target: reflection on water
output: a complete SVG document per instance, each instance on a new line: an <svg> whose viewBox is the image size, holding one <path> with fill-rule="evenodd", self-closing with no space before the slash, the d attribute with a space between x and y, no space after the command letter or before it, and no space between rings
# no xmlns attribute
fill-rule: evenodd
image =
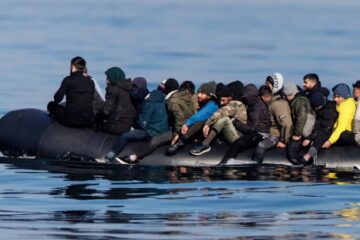
<svg viewBox="0 0 360 240"><path fill-rule="evenodd" d="M80 239L225 239L231 238L250 239L355 239L359 237L360 203L358 196L360 171L332 170L312 167L302 168L269 165L260 167L234 168L135 167L119 166L111 169L88 166L78 166L52 165L47 162L35 164L36 160L25 161L8 159L5 171L16 173L16 179L10 174L0 177L5 186L0 188L0 229L9 237L33 236L31 238Z"/></svg>

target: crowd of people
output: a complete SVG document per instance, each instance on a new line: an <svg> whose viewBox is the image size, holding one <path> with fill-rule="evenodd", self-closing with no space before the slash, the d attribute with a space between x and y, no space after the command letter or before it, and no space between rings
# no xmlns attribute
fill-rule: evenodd
<svg viewBox="0 0 360 240"><path fill-rule="evenodd" d="M65 77L54 97L54 101L49 102L47 107L50 114L57 121L65 126L79 128L90 128L119 136L116 142L104 159L106 163L135 164L158 147L167 144L166 156L176 155L186 144L197 142L189 153L197 157L210 151L212 143L217 138L227 143L229 147L224 150L224 155L219 164L224 166L231 159L235 159L240 152L253 148L252 160L261 165L268 150L274 148L286 149L287 158L294 165L310 165L319 152L335 145L360 145L360 80L353 84L353 95L348 84L340 83L332 87L332 100L330 100L330 91L322 85L317 73L309 73L304 76L302 87L291 81L285 82L281 73L275 73L266 77L263 85L258 88L253 84L244 85L241 81L234 81L228 84L218 83L214 81L201 84L197 91L194 82L186 80L180 84L175 78L169 78L159 83L157 89L149 91L145 77L129 79L120 67L113 67L105 71L106 79L106 93L104 98L95 79L88 75L85 60L81 57L74 57L70 64L70 75ZM146 142L140 152L118 157L127 144L134 141ZM66 103L61 103L66 96Z"/></svg>

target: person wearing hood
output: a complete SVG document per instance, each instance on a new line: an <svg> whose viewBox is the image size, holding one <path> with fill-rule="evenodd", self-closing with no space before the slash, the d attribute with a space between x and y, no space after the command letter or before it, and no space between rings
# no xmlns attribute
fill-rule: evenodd
<svg viewBox="0 0 360 240"><path fill-rule="evenodd" d="M236 119L235 118L234 124L235 128L242 133L241 137L231 144L225 155L219 164L220 165L226 165L229 160L237 157L238 153L242 152L247 149L257 146L260 141L269 136L269 133L271 124L270 113L267 105L259 96L259 92L257 88L254 84L249 84L245 86L244 91L243 101L247 108L247 122L245 123Z"/></svg>
<svg viewBox="0 0 360 240"><path fill-rule="evenodd" d="M147 87L147 80L143 77L134 77L136 78L132 79L132 89L130 93L130 97L133 104L138 113L140 112L141 108L146 96L149 94L149 91Z"/></svg>
<svg viewBox="0 0 360 240"><path fill-rule="evenodd" d="M202 129L205 122L214 112L218 110L218 104L214 100L215 96L216 84L213 80L212 82L205 83L201 85L198 91L198 100L200 107L199 111L189 117L182 126L179 138L176 142L169 146L165 154L165 155L170 156L176 154L179 150L185 146L186 142Z"/></svg>
<svg viewBox="0 0 360 240"><path fill-rule="evenodd" d="M47 106L49 113L53 116L55 120L64 125L70 127L75 127L80 128L92 126L94 113L93 112L93 102L95 89L94 82L89 78L84 75L84 70L86 66L86 61L81 57L76 57L71 60L70 67L70 75L64 78L59 89L58 89L54 95L54 101L49 102ZM65 107L59 103L66 97L66 102Z"/></svg>
<svg viewBox="0 0 360 240"><path fill-rule="evenodd" d="M105 73L107 78L106 83L107 83L105 99L106 99L103 109L99 112L95 118L95 129L100 129L105 132L110 134L119 135L130 130L130 128L134 125L134 121L137 115L137 111L131 101L130 96L130 92L132 89L132 84L130 80L125 78L125 73L118 67L113 67L108 69Z"/></svg>
<svg viewBox="0 0 360 240"><path fill-rule="evenodd" d="M323 144L322 148L329 148L336 143L339 145L351 145L355 144L354 135L352 131L353 122L356 110L356 104L355 100L351 96L350 87L344 83L340 83L333 87L332 92L333 90L333 98L336 103L336 109L338 113L338 117L334 125L333 131L331 135L327 141Z"/></svg>
<svg viewBox="0 0 360 240"><path fill-rule="evenodd" d="M270 149L275 147L280 148L285 148L290 139L292 126L292 123L290 107L287 101L283 99L281 95L284 81L283 76L279 73L274 73L266 78L265 85L260 88L260 97L269 105L269 109L271 118L271 122L270 135L258 144L254 151L253 160L256 160L258 164L262 163L265 155L265 152Z"/></svg>
<svg viewBox="0 0 360 240"><path fill-rule="evenodd" d="M283 88L283 92L287 99L290 104L291 114L293 125L292 135L289 143L287 146L287 156L290 162L296 165L301 164L299 161L300 157L299 152L301 148L302 140L310 135L314 127L315 121L315 117L311 107L309 99L300 92L296 84L292 82L287 82Z"/></svg>
<svg viewBox="0 0 360 240"><path fill-rule="evenodd" d="M153 138L168 131L168 121L166 108L165 101L165 96L162 92L157 89L152 91L145 99L140 111L140 113L137 119L137 125L139 128L124 133L120 136L111 150L105 157L105 161L108 163L127 164L131 164L135 163L138 159L137 157L133 158L127 157L117 158L117 156L124 148L128 142L139 141L149 141Z"/></svg>
<svg viewBox="0 0 360 240"><path fill-rule="evenodd" d="M303 141L302 145L308 148L307 152L304 156L300 158L300 163L306 165L311 158L315 158L325 142L330 136L332 132L333 127L338 116L335 102L326 100L328 99L320 90L311 95L310 101L312 109L316 112L316 117L314 129L309 137Z"/></svg>
<svg viewBox="0 0 360 240"><path fill-rule="evenodd" d="M205 125L203 128L203 132L205 139L202 143L194 147L189 153L195 156L198 156L210 151L211 149L210 144L214 140L219 134L225 142L231 144L241 136L241 133L236 130L233 124L233 120L236 119L240 121L245 124L247 120L246 107L242 102L237 100L233 100L233 93L230 88L226 85L222 85L218 84L216 90L216 96L220 103L221 108L214 113L205 123Z"/></svg>
<svg viewBox="0 0 360 240"><path fill-rule="evenodd" d="M353 131L355 139L357 146L360 146L360 80L359 80L354 83L353 86L353 97L357 103L357 105L353 123Z"/></svg>

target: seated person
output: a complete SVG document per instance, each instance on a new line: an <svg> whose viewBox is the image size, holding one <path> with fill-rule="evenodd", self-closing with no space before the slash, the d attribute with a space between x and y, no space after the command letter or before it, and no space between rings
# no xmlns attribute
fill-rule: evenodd
<svg viewBox="0 0 360 240"><path fill-rule="evenodd" d="M84 76L84 70L86 66L86 61L81 57L76 57L71 60L70 69L70 75L64 78L59 89L57 91L54 96L54 101L49 102L47 108L48 110L55 120L64 125L70 127L77 127L79 128L92 126L93 120L93 101L95 89L94 82L89 78ZM66 96L66 102L65 107L59 104Z"/></svg>
<svg viewBox="0 0 360 240"><path fill-rule="evenodd" d="M259 92L257 88L254 84L247 84L244 89L244 94L243 101L247 108L247 121L248 122L244 123L236 119L234 122L234 126L242 133L241 137L231 144L225 155L219 164L220 165L226 165L230 159L235 159L239 153L253 147L256 147L260 141L269 136L269 132L271 124L270 114L268 106L259 96Z"/></svg>
<svg viewBox="0 0 360 240"><path fill-rule="evenodd" d="M356 108L356 104L355 100L351 96L350 88L344 83L340 83L333 87L332 92L333 90L333 98L336 103L336 109L338 113L338 117L334 125L333 131L331 135L328 139L323 145L322 148L330 148L333 144L344 145L351 145L355 144L354 135L352 132L352 126L355 114Z"/></svg>
<svg viewBox="0 0 360 240"><path fill-rule="evenodd" d="M302 142L302 140L310 135L313 129L315 122L315 117L313 112L308 98L301 93L298 89L296 84L292 82L289 82L284 85L283 89L283 93L290 104L291 114L293 125L292 135L290 141L287 146L287 155L290 162L296 165L302 164L299 161L300 157L300 153Z"/></svg>
<svg viewBox="0 0 360 240"><path fill-rule="evenodd" d="M354 84L353 85L353 96L356 101L357 101L357 105L356 112L354 117L353 126L353 132L355 137L355 141L358 147L359 145L360 147L360 80L359 80Z"/></svg>
<svg viewBox="0 0 360 240"><path fill-rule="evenodd" d="M253 155L253 160L257 161L258 165L262 163L265 155L265 152L270 149L275 147L280 148L285 148L291 136L292 122L291 116L290 107L287 101L283 99L281 93L278 93L282 91L282 82L281 84L277 82L272 89L267 85L261 87L259 91L260 92L260 96L269 106L271 121L270 136L261 141L256 148Z"/></svg>
<svg viewBox="0 0 360 240"><path fill-rule="evenodd" d="M214 112L218 110L218 104L214 101L215 97L216 82L212 81L212 82L205 83L201 85L198 91L198 99L200 107L199 111L188 118L181 128L181 133L177 142L172 144L168 149L165 155L170 156L176 154L180 149L184 147L186 142L197 133L201 130L205 122Z"/></svg>
<svg viewBox="0 0 360 240"><path fill-rule="evenodd" d="M201 155L211 150L210 144L215 137L220 134L226 142L231 144L242 135L234 128L233 121L235 118L245 124L247 120L246 107L242 102L237 100L233 100L233 94L230 89L226 86L219 87L219 83L216 90L216 97L220 100L220 104L221 108L217 111L205 122L205 126L203 128L203 132L205 139L200 145L194 147L190 152L190 154L197 156Z"/></svg>
<svg viewBox="0 0 360 240"><path fill-rule="evenodd" d="M199 109L199 105L198 101L197 94L195 94L195 86L193 82L189 80L186 80L182 82L180 86L180 90L188 92L192 97L191 100L193 105L194 113L196 113Z"/></svg>
<svg viewBox="0 0 360 240"><path fill-rule="evenodd" d="M172 140L172 145L176 143L180 136L182 127L185 123L185 121L195 113L194 108L192 101L192 96L189 91L179 89L179 84L175 79L171 78L166 80L164 84L164 92L166 95L166 101L170 126L174 136Z"/></svg>
<svg viewBox="0 0 360 240"><path fill-rule="evenodd" d="M316 158L317 154L321 149L322 146L332 133L333 127L338 115L335 102L326 100L328 99L321 91L317 91L311 95L310 100L311 105L316 114L315 126L311 134L308 138L304 140L302 145L305 147L308 146L308 151L303 157L299 159L302 164L306 165L311 158Z"/></svg>
<svg viewBox="0 0 360 240"><path fill-rule="evenodd" d="M107 77L106 84L107 82L106 94L105 96L106 100L103 108L101 112L99 112L95 119L96 129L100 128L103 131L110 134L119 135L130 130L134 123L134 121L137 115L137 112L131 101L130 96L130 92L132 89L132 84L130 80L125 78L125 74L120 68L116 67L112 67L105 72Z"/></svg>
<svg viewBox="0 0 360 240"><path fill-rule="evenodd" d="M94 83L95 89L93 103L93 108L94 116L99 112L101 111L104 105L105 99L105 98L98 83L96 79L90 76L88 73L87 67L85 66L83 74L86 77L90 78Z"/></svg>
<svg viewBox="0 0 360 240"><path fill-rule="evenodd" d="M132 102L138 113L140 112L141 108L146 96L149 94L149 91L147 87L147 82L145 78L141 77L137 77L132 80L132 89L130 93L130 97Z"/></svg>
<svg viewBox="0 0 360 240"><path fill-rule="evenodd" d="M137 120L138 122L139 129L135 129L124 133L120 136L115 144L112 148L110 152L105 156L105 161L108 163L122 163L122 161L129 163L134 163L137 159L133 159L127 158L119 159L115 157L121 152L128 142L135 141L149 141L154 137L167 131L168 131L168 122L166 109L165 102L165 96L162 92L158 90L153 90L145 100Z"/></svg>

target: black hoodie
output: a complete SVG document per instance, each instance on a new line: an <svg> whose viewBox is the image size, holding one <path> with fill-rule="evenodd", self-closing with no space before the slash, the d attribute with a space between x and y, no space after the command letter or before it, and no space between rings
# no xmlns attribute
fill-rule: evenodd
<svg viewBox="0 0 360 240"><path fill-rule="evenodd" d="M268 134L270 130L271 124L271 120L268 105L265 104L259 96L259 92L256 86L251 84L245 86L244 90L244 94L243 101L246 106L247 104L247 114L248 118L247 121L247 125L235 119L234 125L241 133L245 134L253 132Z"/></svg>

